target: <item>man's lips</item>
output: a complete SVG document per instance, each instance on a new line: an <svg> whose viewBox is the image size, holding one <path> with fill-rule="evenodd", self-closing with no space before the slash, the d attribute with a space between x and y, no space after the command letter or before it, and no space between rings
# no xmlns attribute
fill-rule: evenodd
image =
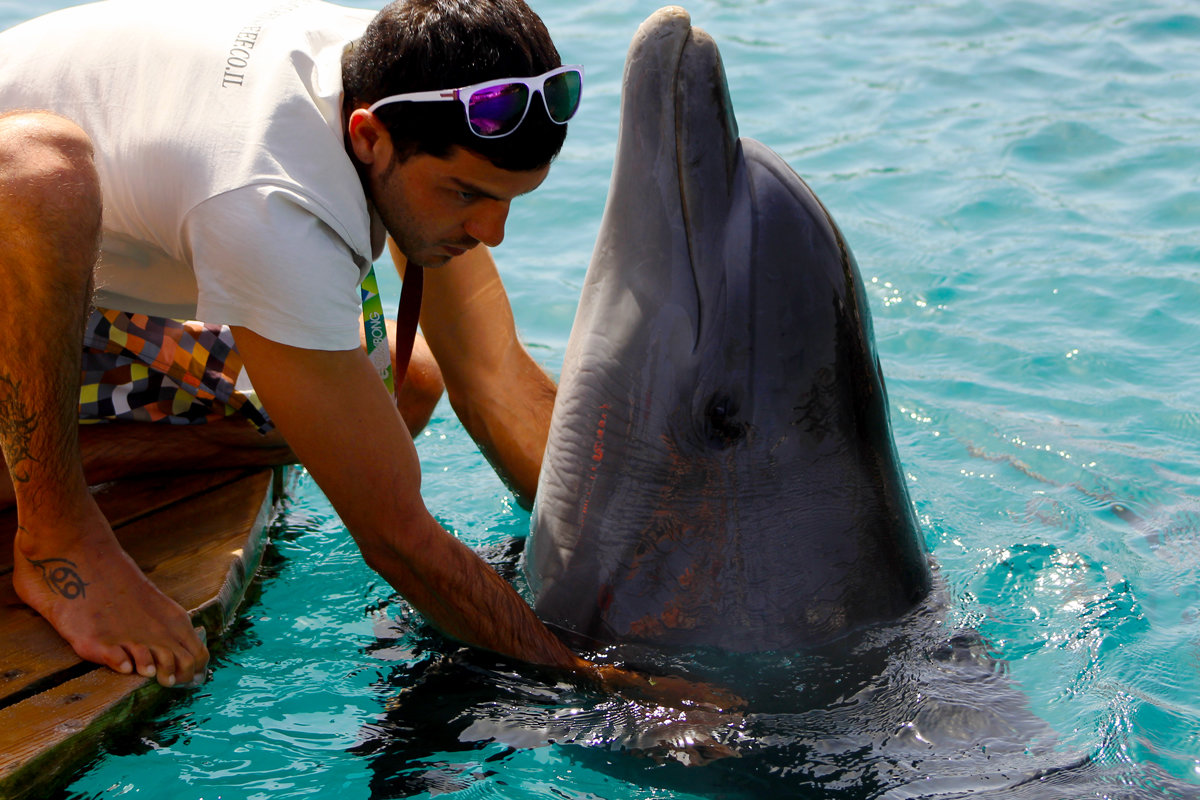
<svg viewBox="0 0 1200 800"><path fill-rule="evenodd" d="M476 246L477 243L471 241L471 243L460 245L452 245L448 244L442 245L441 249L451 257L456 257L465 253Z"/></svg>

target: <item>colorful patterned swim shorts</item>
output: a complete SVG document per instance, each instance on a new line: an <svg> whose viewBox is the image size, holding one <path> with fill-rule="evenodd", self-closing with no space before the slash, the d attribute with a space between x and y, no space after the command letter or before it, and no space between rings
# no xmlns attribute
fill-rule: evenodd
<svg viewBox="0 0 1200 800"><path fill-rule="evenodd" d="M122 420L193 424L238 415L253 423L264 434L274 427L250 385L228 327L192 321L182 321L97 308L90 316L85 329L80 394L80 423Z"/></svg>

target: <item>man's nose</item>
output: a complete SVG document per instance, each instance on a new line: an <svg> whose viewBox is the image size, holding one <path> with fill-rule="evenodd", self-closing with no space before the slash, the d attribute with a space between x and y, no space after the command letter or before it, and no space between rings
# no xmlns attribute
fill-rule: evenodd
<svg viewBox="0 0 1200 800"><path fill-rule="evenodd" d="M473 215L469 218L464 226L468 235L489 247L496 247L502 242L505 234L505 226L510 207L509 202L497 200L480 204Z"/></svg>

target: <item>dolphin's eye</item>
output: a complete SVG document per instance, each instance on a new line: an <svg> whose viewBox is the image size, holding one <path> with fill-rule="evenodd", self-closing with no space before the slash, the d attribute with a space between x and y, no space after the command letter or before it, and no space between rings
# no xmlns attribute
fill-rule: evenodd
<svg viewBox="0 0 1200 800"><path fill-rule="evenodd" d="M738 405L732 397L722 394L716 394L710 398L705 411L705 423L709 440L713 444L719 447L728 447L745 436L746 430L746 423L737 420Z"/></svg>

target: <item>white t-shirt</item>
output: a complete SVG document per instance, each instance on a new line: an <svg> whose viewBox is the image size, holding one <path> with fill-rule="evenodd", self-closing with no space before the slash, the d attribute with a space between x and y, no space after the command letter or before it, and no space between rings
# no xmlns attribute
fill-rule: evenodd
<svg viewBox="0 0 1200 800"><path fill-rule="evenodd" d="M341 56L348 42L360 35L375 13L311 0L106 0L41 16L0 34L0 109L49 109L76 121L93 139L104 199L103 252L97 274L97 304L122 310L245 326L270 339L298 347L343 351L359 347L360 298L358 284L382 249L384 234L344 148L340 118Z"/></svg>

